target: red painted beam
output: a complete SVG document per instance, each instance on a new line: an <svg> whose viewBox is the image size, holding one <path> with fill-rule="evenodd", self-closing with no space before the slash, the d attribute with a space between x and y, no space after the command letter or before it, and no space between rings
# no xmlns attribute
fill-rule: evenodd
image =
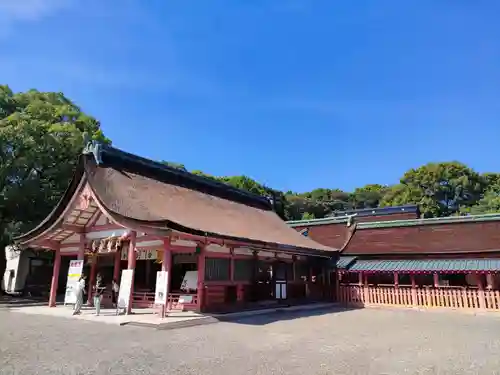
<svg viewBox="0 0 500 375"><path fill-rule="evenodd" d="M59 249L60 245L60 243L56 241L52 240L39 240L41 241L37 241L33 242L33 245L43 247L41 248L46 248L51 250L55 250Z"/></svg>
<svg viewBox="0 0 500 375"><path fill-rule="evenodd" d="M85 228L86 227L73 224L63 223L61 226L62 229L76 233L83 233L85 232Z"/></svg>

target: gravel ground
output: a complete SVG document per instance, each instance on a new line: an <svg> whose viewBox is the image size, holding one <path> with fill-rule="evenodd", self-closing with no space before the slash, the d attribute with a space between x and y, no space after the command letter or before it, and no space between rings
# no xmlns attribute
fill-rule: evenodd
<svg viewBox="0 0 500 375"><path fill-rule="evenodd" d="M260 374L338 374L483 374L487 375L500 374L500 318L492 315L476 316L450 312L426 312L374 309L275 314L244 319L238 322L216 324L166 331L135 327L118 327L104 324L43 316L33 316L0 310L0 374L191 374L215 375Z"/></svg>

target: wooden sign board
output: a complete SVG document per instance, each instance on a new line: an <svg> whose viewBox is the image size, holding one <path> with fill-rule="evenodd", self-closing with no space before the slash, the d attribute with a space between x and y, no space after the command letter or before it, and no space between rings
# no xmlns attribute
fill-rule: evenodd
<svg viewBox="0 0 500 375"><path fill-rule="evenodd" d="M166 305L168 296L168 272L166 271L158 271L157 274L155 290L155 304L164 305Z"/></svg>
<svg viewBox="0 0 500 375"><path fill-rule="evenodd" d="M128 312L130 301L131 292L134 272L135 271L131 269L122 270L119 293L118 297L117 306L117 310L125 310L125 312Z"/></svg>
<svg viewBox="0 0 500 375"><path fill-rule="evenodd" d="M69 265L67 279L66 288L65 293L64 304L76 304L76 287L82 275L83 268L84 262L83 260L71 260Z"/></svg>

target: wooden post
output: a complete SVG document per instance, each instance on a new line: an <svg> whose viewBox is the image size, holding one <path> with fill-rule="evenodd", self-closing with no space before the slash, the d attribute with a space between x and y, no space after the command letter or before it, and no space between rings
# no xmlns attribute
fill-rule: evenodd
<svg viewBox="0 0 500 375"><path fill-rule="evenodd" d="M92 260L91 265L90 274L88 286L87 297L87 305L89 306L93 306L92 291L94 283L95 285L98 258L97 254L94 255L88 258Z"/></svg>
<svg viewBox="0 0 500 375"><path fill-rule="evenodd" d="M115 253L114 263L113 274L113 279L119 284L120 275L121 271L121 249Z"/></svg>
<svg viewBox="0 0 500 375"><path fill-rule="evenodd" d="M369 296L368 278L368 275L366 274L363 275L364 283L364 303L366 304L370 303Z"/></svg>
<svg viewBox="0 0 500 375"><path fill-rule="evenodd" d="M342 273L336 269L333 273L332 271L332 276L335 277L334 283L335 291L335 295L333 299L334 302L339 302L340 300L340 280Z"/></svg>
<svg viewBox="0 0 500 375"><path fill-rule="evenodd" d="M205 246L203 246L201 250L201 252L198 256L198 282L197 289L198 309L201 313L202 312L204 308L204 294L205 266Z"/></svg>
<svg viewBox="0 0 500 375"><path fill-rule="evenodd" d="M163 246L164 250L163 252L162 271L167 271L167 276L166 305L162 306L161 313L163 319L166 315L166 311L170 310L169 292L171 288L170 284L171 278L172 260L171 247L171 237L169 237L164 240Z"/></svg>
<svg viewBox="0 0 500 375"><path fill-rule="evenodd" d="M145 280L145 285L149 285L150 276L151 272L151 262L153 262L149 259L145 260Z"/></svg>
<svg viewBox="0 0 500 375"><path fill-rule="evenodd" d="M79 246L77 258L79 260L84 260L85 252L85 244L86 238L85 233L81 233L79 237Z"/></svg>
<svg viewBox="0 0 500 375"><path fill-rule="evenodd" d="M411 273L413 274L410 274L411 284L412 290L411 288L412 304L413 306L417 306L418 304L417 295L416 282L415 278L415 274Z"/></svg>
<svg viewBox="0 0 500 375"><path fill-rule="evenodd" d="M135 250L136 246L136 242L137 232L133 230L130 234L129 238L128 259L128 269L131 270L135 270L136 262L136 254ZM133 295L135 274L132 277L132 283L130 291L129 301L127 314L130 314L132 311Z"/></svg>
<svg viewBox="0 0 500 375"><path fill-rule="evenodd" d="M434 289L435 288L439 288L439 277L438 273L434 273L433 276Z"/></svg>
<svg viewBox="0 0 500 375"><path fill-rule="evenodd" d="M476 283L478 287L478 292L479 308L482 309L486 309L486 302L485 297L484 286L481 279L479 274L475 272L474 276Z"/></svg>
<svg viewBox="0 0 500 375"><path fill-rule="evenodd" d="M230 268L229 273L231 283L232 282L234 282L234 275L235 263L234 254L234 250L232 247L230 250Z"/></svg>
<svg viewBox="0 0 500 375"><path fill-rule="evenodd" d="M494 289L494 281L493 274L489 273L487 275L486 273L487 289L490 290Z"/></svg>
<svg viewBox="0 0 500 375"><path fill-rule="evenodd" d="M54 261L53 268L53 274L51 282L51 286L49 300L49 307L55 307L56 305L57 290L58 288L59 276L61 261L61 255L60 250L58 247L55 251Z"/></svg>

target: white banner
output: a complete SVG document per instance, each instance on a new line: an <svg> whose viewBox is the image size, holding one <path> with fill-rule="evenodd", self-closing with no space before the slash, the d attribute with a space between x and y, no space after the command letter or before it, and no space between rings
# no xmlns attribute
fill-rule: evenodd
<svg viewBox="0 0 500 375"><path fill-rule="evenodd" d="M125 311L128 311L131 295L132 284L134 272L135 271L130 269L122 270L119 293L118 297L117 306L118 309L125 309Z"/></svg>
<svg viewBox="0 0 500 375"><path fill-rule="evenodd" d="M197 290L198 276L198 271L187 271L184 276L180 289L187 292L191 290Z"/></svg>
<svg viewBox="0 0 500 375"><path fill-rule="evenodd" d="M64 304L76 304L76 287L82 274L84 262L83 260L71 260L69 265L67 279L66 288L65 293Z"/></svg>
<svg viewBox="0 0 500 375"><path fill-rule="evenodd" d="M168 289L168 272L166 271L158 271L157 274L155 290L155 304L165 305L167 303Z"/></svg>

